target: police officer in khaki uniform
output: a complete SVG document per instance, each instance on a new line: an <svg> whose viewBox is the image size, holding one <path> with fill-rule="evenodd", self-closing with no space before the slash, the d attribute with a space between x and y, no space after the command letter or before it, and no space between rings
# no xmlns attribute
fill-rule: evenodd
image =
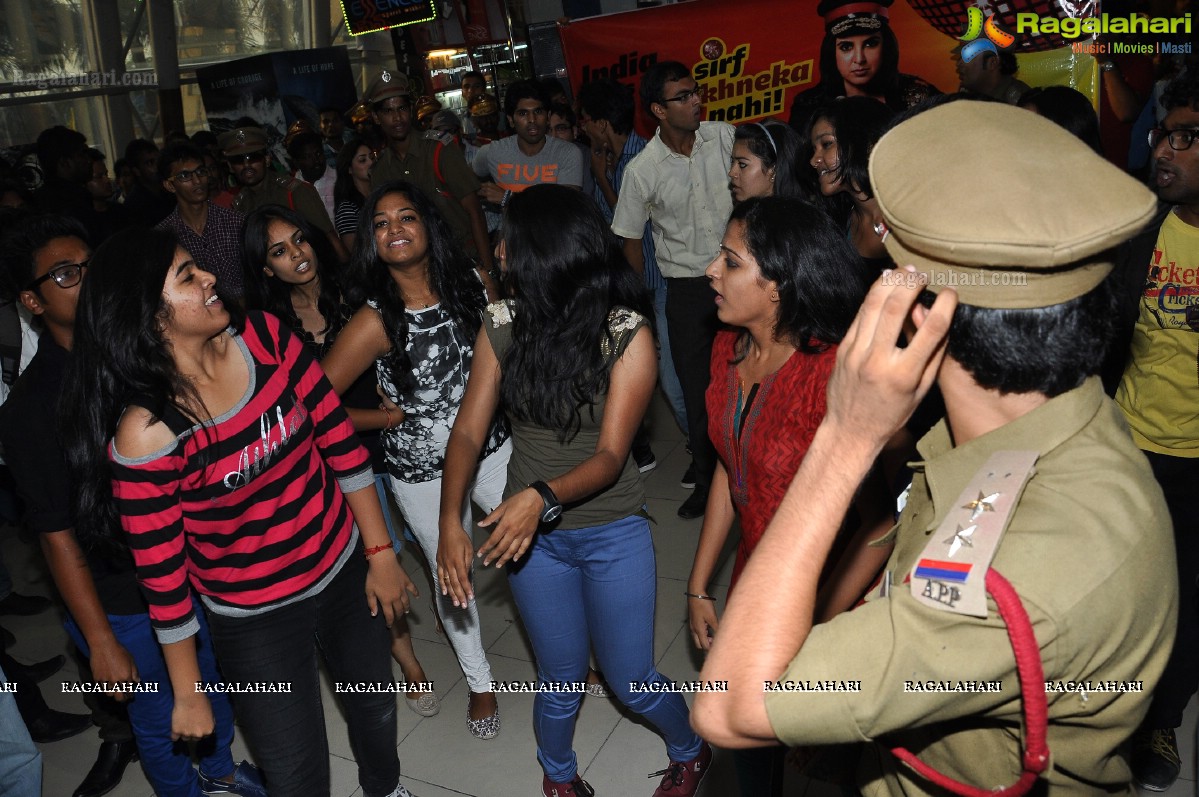
<svg viewBox="0 0 1199 797"><path fill-rule="evenodd" d="M373 119L387 137L388 146L379 156L371 171L372 189L395 180L409 181L427 195L445 218L458 242L486 273L493 268L492 252L480 201L476 193L481 186L460 149L424 137L413 125L413 100L407 76L393 70L382 69L369 82L363 101L371 110Z"/></svg>
<svg viewBox="0 0 1199 797"><path fill-rule="evenodd" d="M985 790L1009 786L1021 776L1050 795L1132 794L1126 742L1142 717L1169 654L1177 604L1169 517L1151 471L1097 377L1112 330L1111 250L1152 219L1154 195L1053 123L1015 107L962 100L924 112L884 135L872 153L870 175L886 224L885 245L900 269L882 274L842 344L828 392L828 412L782 505L742 575L702 672L704 681L728 681L728 692L698 695L691 717L703 737L723 746L862 744L854 772L867 795L955 793L899 761L893 748L902 747L943 776ZM947 416L923 438L885 574L861 606L813 628L817 578L857 487L886 443L936 380ZM1013 641L1026 643L1019 679Z"/></svg>
<svg viewBox="0 0 1199 797"><path fill-rule="evenodd" d="M272 204L286 207L300 214L315 228L325 234L339 259L345 262L349 255L334 231L333 225L315 188L299 178L275 173L271 168L271 156L268 150L268 141L265 131L256 127L242 127L222 133L217 141L239 187L231 205L232 209L247 215L259 207Z"/></svg>

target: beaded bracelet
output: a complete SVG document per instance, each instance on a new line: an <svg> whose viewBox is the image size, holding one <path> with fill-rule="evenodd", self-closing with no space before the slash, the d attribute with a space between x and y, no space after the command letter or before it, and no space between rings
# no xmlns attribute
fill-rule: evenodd
<svg viewBox="0 0 1199 797"><path fill-rule="evenodd" d="M382 545L366 548L364 552L365 558L369 558L374 555L385 550L388 550L392 548L392 543L388 543Z"/></svg>
<svg viewBox="0 0 1199 797"><path fill-rule="evenodd" d="M688 592L684 591L684 595L690 598L693 598L715 602L717 599L714 597L707 595Z"/></svg>

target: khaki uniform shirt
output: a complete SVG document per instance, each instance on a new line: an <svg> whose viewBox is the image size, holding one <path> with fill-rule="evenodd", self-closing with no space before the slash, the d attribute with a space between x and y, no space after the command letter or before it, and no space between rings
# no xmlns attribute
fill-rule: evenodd
<svg viewBox="0 0 1199 797"><path fill-rule="evenodd" d="M983 463L997 450L1036 450L1040 456L991 565L1015 587L1033 624L1048 684L1050 769L1044 774L1051 795L1133 794L1124 744L1145 713L1172 646L1177 608L1173 538L1162 494L1143 455L1135 448L1117 407L1104 395L1097 376L995 431L954 448L944 420L921 440L914 476L888 568L894 580L889 597L877 598L814 629L783 677L786 681L860 681L860 691L770 692L765 702L772 726L781 740L794 745L868 741L856 771L865 795L923 795L939 793L890 754L891 746L906 747L935 769L976 787L1008 786L1020 775L1021 697L1011 646L992 599L986 620L930 608L913 599L907 577L933 533ZM931 682L939 688L998 681L998 691L912 691Z"/></svg>
<svg viewBox="0 0 1199 797"><path fill-rule="evenodd" d="M232 209L247 215L258 208L270 204L280 205L293 210L303 217L315 228L327 234L333 234L333 225L316 190L309 184L301 180L290 176L269 173L256 187L243 186L233 199Z"/></svg>
<svg viewBox="0 0 1199 797"><path fill-rule="evenodd" d="M728 174L735 128L725 122L703 122L697 132L691 155L687 157L672 151L663 143L659 130L640 153L626 166L612 224L613 233L625 239L642 239L647 220L651 223L657 266L666 278L701 277L717 254L732 208L731 194L728 188Z"/></svg>
<svg viewBox="0 0 1199 797"><path fill-rule="evenodd" d="M479 190L481 184L468 165L459 147L442 145L438 164L441 178L439 182L434 166L434 153L438 143L425 137L414 129L409 136L407 154L401 159L389 145L379 156L371 171L371 183L372 189L390 181L401 180L412 183L430 198L448 223L456 241L465 248L468 253L477 254L472 232L470 216L460 202L462 198Z"/></svg>

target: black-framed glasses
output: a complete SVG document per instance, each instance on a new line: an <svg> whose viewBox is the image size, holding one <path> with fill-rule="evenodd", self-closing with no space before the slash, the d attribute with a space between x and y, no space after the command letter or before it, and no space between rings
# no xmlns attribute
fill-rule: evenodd
<svg viewBox="0 0 1199 797"><path fill-rule="evenodd" d="M45 274L32 281L26 286L26 290L36 290L42 283L52 279L60 288L67 289L78 285L82 278L83 271L89 264L89 259L78 263L64 264L51 269Z"/></svg>
<svg viewBox="0 0 1199 797"><path fill-rule="evenodd" d="M1156 148L1160 142L1164 140L1168 141L1170 148L1176 151L1183 151L1189 149L1199 135L1199 129L1191 128L1192 129L1183 128L1172 130L1167 130L1160 128L1153 128L1148 135L1148 142L1151 148Z"/></svg>
<svg viewBox="0 0 1199 797"><path fill-rule="evenodd" d="M699 87L696 88L682 91L677 96L662 99L662 103L678 102L682 104L689 102L692 98L697 97L700 93Z"/></svg>
<svg viewBox="0 0 1199 797"><path fill-rule="evenodd" d="M253 163L257 163L265 161L266 153L262 151L240 155L234 155L226 157L227 162L232 166L238 166Z"/></svg>
<svg viewBox="0 0 1199 797"><path fill-rule="evenodd" d="M572 126L568 124L563 123L551 126L551 132L557 134L570 133L572 130Z"/></svg>
<svg viewBox="0 0 1199 797"><path fill-rule="evenodd" d="M206 179L210 176L210 171L208 167L203 166L193 170L182 170L174 174L172 177L175 181L183 183L190 183L197 178Z"/></svg>

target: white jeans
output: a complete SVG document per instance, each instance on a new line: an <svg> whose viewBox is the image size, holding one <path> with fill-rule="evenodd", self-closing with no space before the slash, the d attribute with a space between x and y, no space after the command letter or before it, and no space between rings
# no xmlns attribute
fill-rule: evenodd
<svg viewBox="0 0 1199 797"><path fill-rule="evenodd" d="M391 483L394 496L406 523L418 540L432 571L436 596L435 604L443 626L472 692L491 692L492 674L482 644L479 618L475 600L471 600L465 608L455 608L451 597L442 595L437 578L441 478L419 483L402 482L392 477ZM480 462L467 500L462 508L463 527L473 539L474 526L471 516L470 498L489 514L502 501L508 463L513 447L508 439L498 450Z"/></svg>

